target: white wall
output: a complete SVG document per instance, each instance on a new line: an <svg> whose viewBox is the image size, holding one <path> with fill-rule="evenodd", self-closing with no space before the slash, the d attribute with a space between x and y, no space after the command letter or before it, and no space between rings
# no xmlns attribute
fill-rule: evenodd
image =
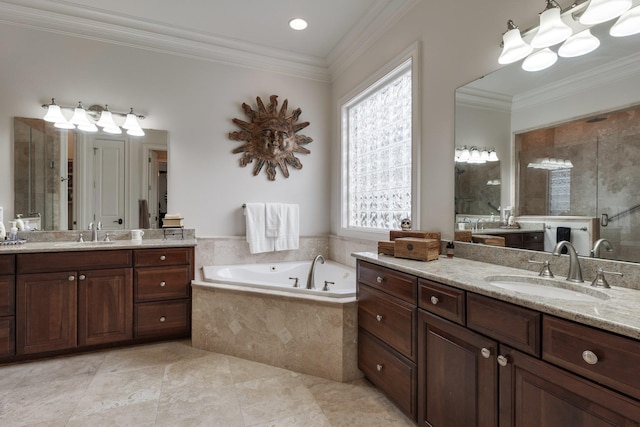
<svg viewBox="0 0 640 427"><path fill-rule="evenodd" d="M421 86L422 129L421 138L421 228L443 232L443 238L453 237L454 205L454 94L456 88L498 68L497 59L500 53L501 34L505 31L507 19L513 19L522 29L535 25L540 11L544 8L544 2L535 2L524 0L494 0L487 2L460 0L450 0L442 2L421 1L404 17L399 21L334 81L332 87L332 107L336 112L338 100L347 94L362 81L382 67L412 43L419 39L422 47ZM339 230L339 170L335 167L332 174L332 232ZM336 143L332 152L332 162L339 165L338 116L334 112L332 120Z"/></svg>
<svg viewBox="0 0 640 427"><path fill-rule="evenodd" d="M167 130L169 134L169 158L168 173L169 211L182 213L187 227L196 228L198 236L231 236L245 234L241 205L246 202L261 201L297 202L301 210L301 235L329 233L329 151L331 146L329 127L329 84L262 71L191 59L7 25L0 23L0 57L3 61L0 76L0 204L5 210L5 221L13 214L13 189L12 120L13 116L42 117L44 112L40 105L55 96L59 104L72 105L81 99L86 106L108 103L115 111L125 111L131 106L147 117L142 127ZM264 172L254 178L251 167L239 168L239 156L230 152L241 144L228 139L228 132L239 129L231 122L232 118L247 119L240 106L244 102L254 105L258 95L267 103L271 94L278 94L280 103L288 97L290 109L302 108L301 121L310 121L311 125L300 132L313 138L310 155L298 155L303 165L303 170L292 170L287 180L279 172L275 182L268 181Z"/></svg>

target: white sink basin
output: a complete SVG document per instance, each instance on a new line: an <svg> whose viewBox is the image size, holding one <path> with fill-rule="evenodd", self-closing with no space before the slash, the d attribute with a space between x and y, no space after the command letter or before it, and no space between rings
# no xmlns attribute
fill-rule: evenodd
<svg viewBox="0 0 640 427"><path fill-rule="evenodd" d="M508 275L501 275L499 276L489 276L485 277L485 281L492 285L503 289L534 296L572 301L591 302L603 301L610 298L607 294L591 287L587 284L574 284L570 282L543 278L539 277Z"/></svg>

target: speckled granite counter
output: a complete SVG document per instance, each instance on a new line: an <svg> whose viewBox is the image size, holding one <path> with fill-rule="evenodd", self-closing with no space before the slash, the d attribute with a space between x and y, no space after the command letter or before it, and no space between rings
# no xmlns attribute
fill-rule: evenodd
<svg viewBox="0 0 640 427"><path fill-rule="evenodd" d="M77 251L96 250L133 249L150 248L175 247L187 247L196 246L196 239L173 240L153 239L144 240L140 243L135 243L130 240L122 240L106 242L29 242L22 244L0 246L0 254L47 252Z"/></svg>
<svg viewBox="0 0 640 427"><path fill-rule="evenodd" d="M533 228L529 229L521 228L484 228L476 230L472 230L472 234L513 234L537 232L544 232L544 228Z"/></svg>
<svg viewBox="0 0 640 427"><path fill-rule="evenodd" d="M483 278L488 276L503 275L513 275L537 277L535 272L456 257L450 259L442 256L438 260L429 262L414 261L366 252L352 253L355 258L462 289L484 295L573 321L630 337L636 339L640 339L640 290L612 286L610 289L597 288L599 292L605 293L610 299L594 302L574 301L534 296L507 290L492 285ZM557 275L553 280L563 283L565 278ZM583 286L590 288L589 283L585 282Z"/></svg>

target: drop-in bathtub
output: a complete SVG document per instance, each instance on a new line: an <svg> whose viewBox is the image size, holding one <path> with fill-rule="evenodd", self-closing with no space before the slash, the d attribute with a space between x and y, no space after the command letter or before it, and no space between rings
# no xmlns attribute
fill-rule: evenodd
<svg viewBox="0 0 640 427"><path fill-rule="evenodd" d="M357 325L356 274L354 269L331 261L316 264L315 275L316 289L305 289L311 261L203 267L203 280L193 280L192 285L192 345L197 348L243 358L337 381L349 381L363 376L357 368ZM329 284L329 291L322 290L325 280L336 284ZM298 278L299 287L294 287L295 280L289 277Z"/></svg>

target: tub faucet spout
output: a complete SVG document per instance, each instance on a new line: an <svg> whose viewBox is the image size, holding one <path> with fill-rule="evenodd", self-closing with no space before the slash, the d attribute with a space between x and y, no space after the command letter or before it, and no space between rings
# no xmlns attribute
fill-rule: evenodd
<svg viewBox="0 0 640 427"><path fill-rule="evenodd" d="M560 256L563 247L567 248L570 257L569 268L569 272L567 278L568 281L577 282L583 282L581 268L577 254L577 253L573 245L569 242L564 240L557 243L557 244L553 250L552 255L556 256Z"/></svg>
<svg viewBox="0 0 640 427"><path fill-rule="evenodd" d="M311 264L307 281L306 289L315 289L315 283L314 279L315 267L318 261L320 261L323 265L325 262L325 258L321 255L317 255L314 259Z"/></svg>

